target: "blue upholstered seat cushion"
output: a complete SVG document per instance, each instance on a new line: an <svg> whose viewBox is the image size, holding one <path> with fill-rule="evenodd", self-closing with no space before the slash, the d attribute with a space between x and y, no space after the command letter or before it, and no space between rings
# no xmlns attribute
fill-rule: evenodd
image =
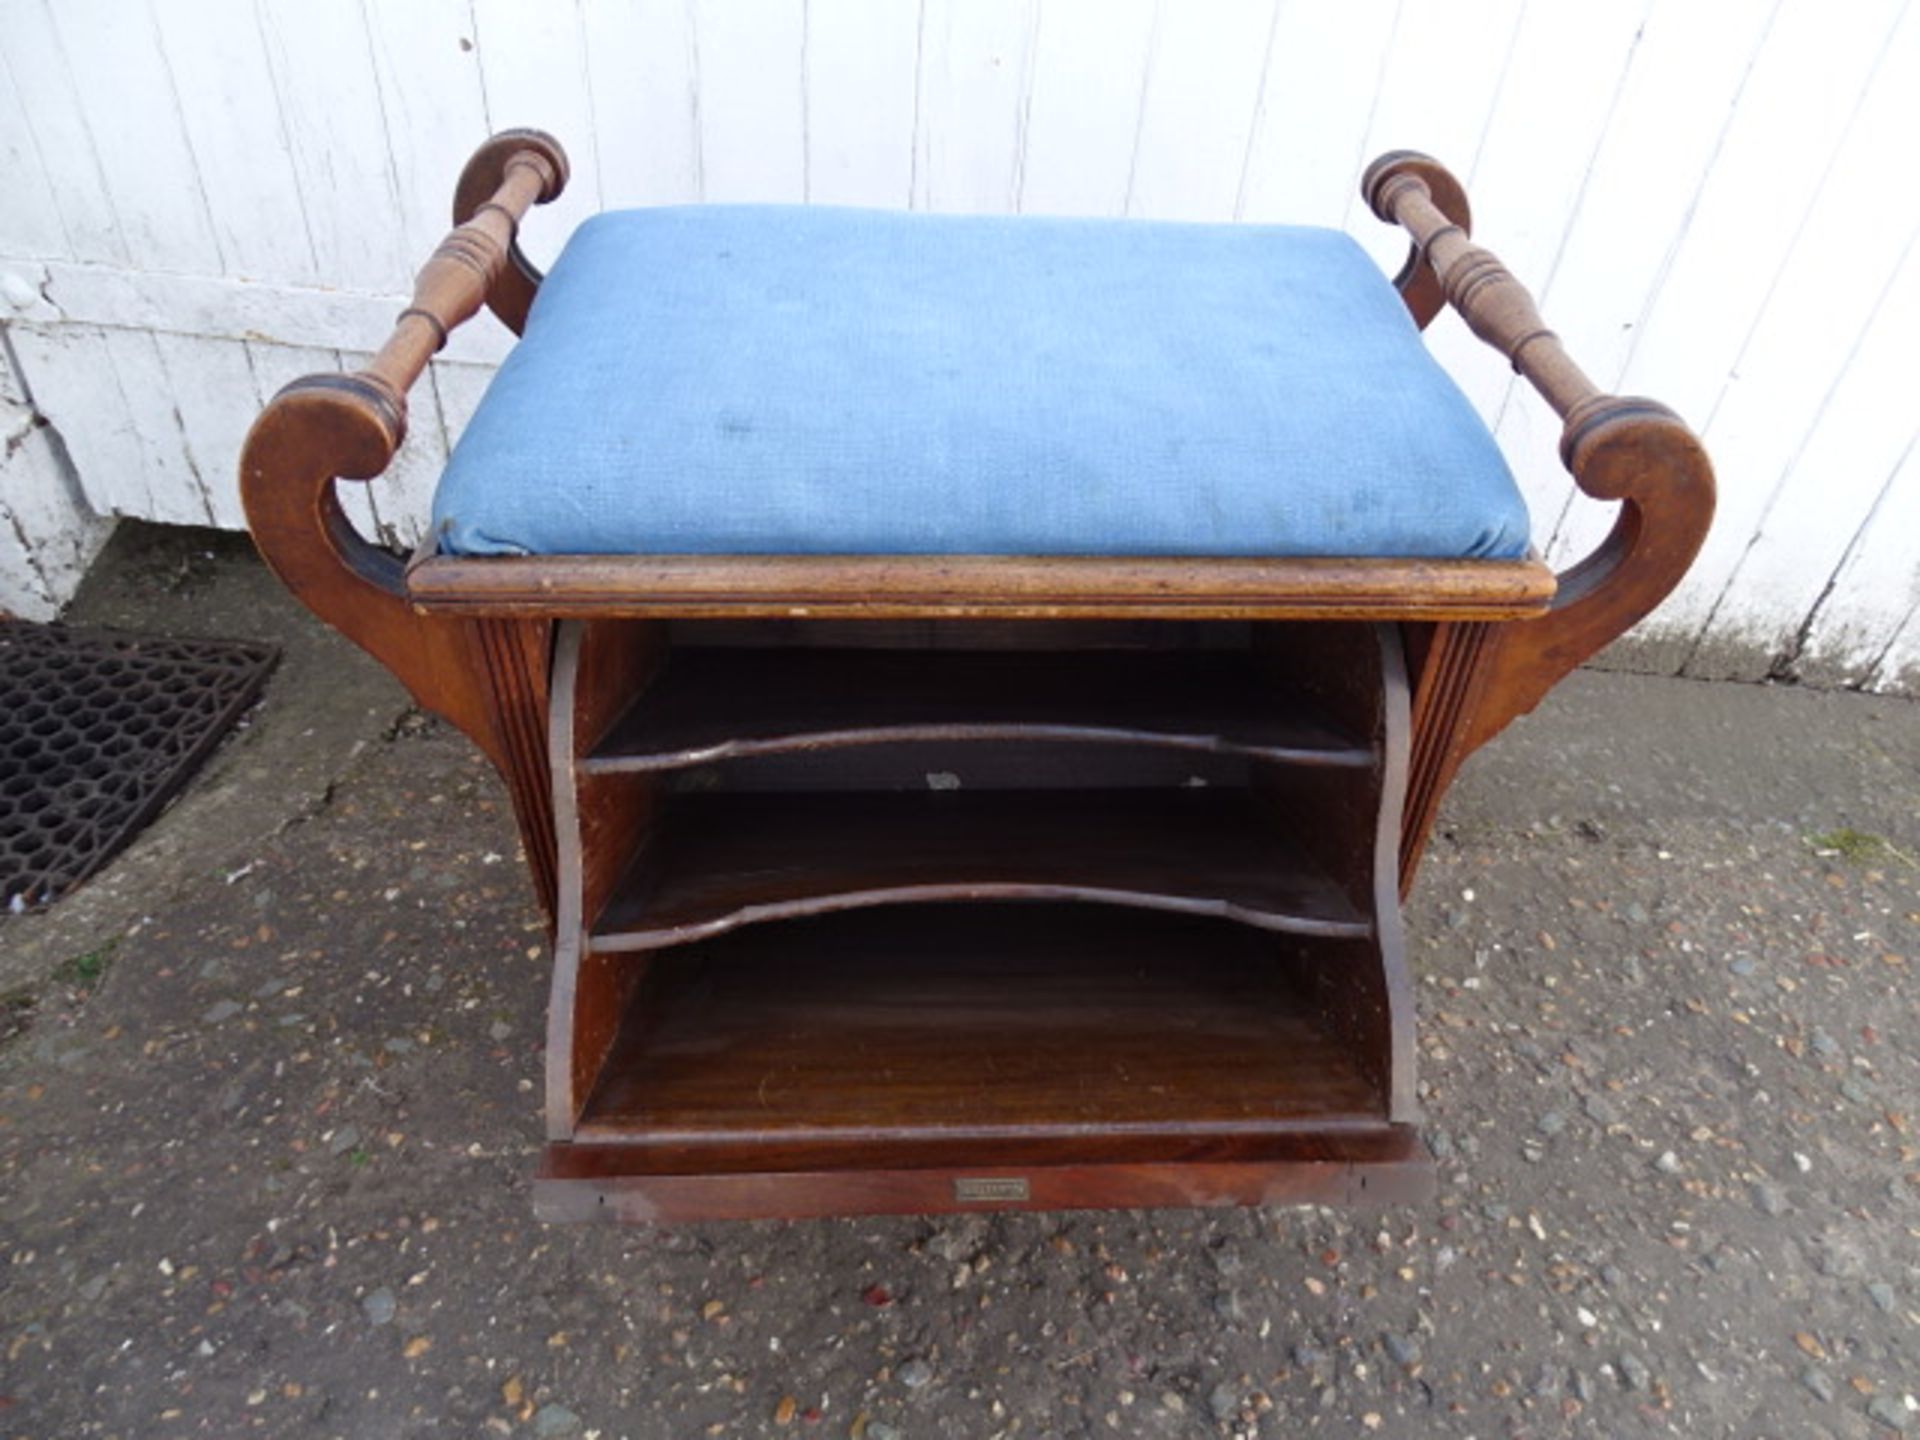
<svg viewBox="0 0 1920 1440"><path fill-rule="evenodd" d="M526 329L458 443L433 505L441 548L460 554L865 553L1517 557L1528 545L1527 510L1488 431L1428 353L1394 289L1348 236L1323 229L904 214L820 208L724 206L605 213L580 226L540 289Z"/></svg>

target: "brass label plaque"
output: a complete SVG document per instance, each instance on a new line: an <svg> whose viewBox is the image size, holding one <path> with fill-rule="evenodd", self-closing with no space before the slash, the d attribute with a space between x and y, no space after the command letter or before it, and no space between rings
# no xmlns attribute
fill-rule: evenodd
<svg viewBox="0 0 1920 1440"><path fill-rule="evenodd" d="M1029 1183L1026 1177L964 1177L953 1180L953 1192L956 1203L1008 1202L1029 1200Z"/></svg>

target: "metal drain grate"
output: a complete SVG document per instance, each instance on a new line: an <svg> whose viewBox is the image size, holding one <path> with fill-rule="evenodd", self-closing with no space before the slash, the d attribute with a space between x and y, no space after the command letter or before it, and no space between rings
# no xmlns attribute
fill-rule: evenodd
<svg viewBox="0 0 1920 1440"><path fill-rule="evenodd" d="M131 839L181 786L260 691L279 654L275 647L234 641L165 638L0 620L0 904L13 911L48 904L91 874Z"/></svg>

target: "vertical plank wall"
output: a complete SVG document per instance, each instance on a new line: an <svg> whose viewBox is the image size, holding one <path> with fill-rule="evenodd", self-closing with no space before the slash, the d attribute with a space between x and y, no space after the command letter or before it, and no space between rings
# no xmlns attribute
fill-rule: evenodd
<svg viewBox="0 0 1920 1440"><path fill-rule="evenodd" d="M1785 676L1892 691L1920 684L1920 362L1920 189L1904 181L1920 119L1920 0L1612 0L1582 5L1506 0L405 0L0 0L0 304L9 354L8 448L0 483L0 604L50 609L98 544L97 513L238 527L234 453L254 410L293 375L354 364L382 338L411 272L442 234L452 179L477 138L504 125L535 124L563 137L576 166L568 196L529 221L528 250L549 259L577 220L605 206L752 200L1344 225L1390 270L1402 246L1358 204L1354 182L1369 156L1401 145L1433 151L1469 181L1481 236L1509 262L1602 386L1666 399L1704 433L1722 475L1722 516L1695 575L1642 630L1628 663L1701 676ZM1497 432L1530 498L1540 547L1558 564L1591 547L1609 521L1558 469L1552 416L1448 316L1430 339ZM352 495L356 524L395 545L416 539L434 478L507 340L488 319L461 332L415 393L409 447L392 474Z"/></svg>

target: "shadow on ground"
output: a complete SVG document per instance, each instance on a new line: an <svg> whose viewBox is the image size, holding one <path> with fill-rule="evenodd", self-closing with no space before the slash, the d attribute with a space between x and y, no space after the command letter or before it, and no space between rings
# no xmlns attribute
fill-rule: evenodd
<svg viewBox="0 0 1920 1440"><path fill-rule="evenodd" d="M0 1434L24 1436L557 1436L1626 1435L1866 1437L1920 1424L1908 1392L1920 1388L1920 1171L1909 1108L1920 1093L1920 706L1896 700L1583 674L1479 760L1452 797L1409 917L1430 1138L1442 1179L1435 1203L1384 1212L1139 1212L624 1229L544 1228L529 1220L547 960L500 787L457 735L414 719L378 671L285 606L242 552L216 545L181 598L165 538L117 562L87 619L226 616L229 634L276 630L291 650L263 710L165 824L101 883L110 899L0 936L37 965L0 1062Z"/></svg>

